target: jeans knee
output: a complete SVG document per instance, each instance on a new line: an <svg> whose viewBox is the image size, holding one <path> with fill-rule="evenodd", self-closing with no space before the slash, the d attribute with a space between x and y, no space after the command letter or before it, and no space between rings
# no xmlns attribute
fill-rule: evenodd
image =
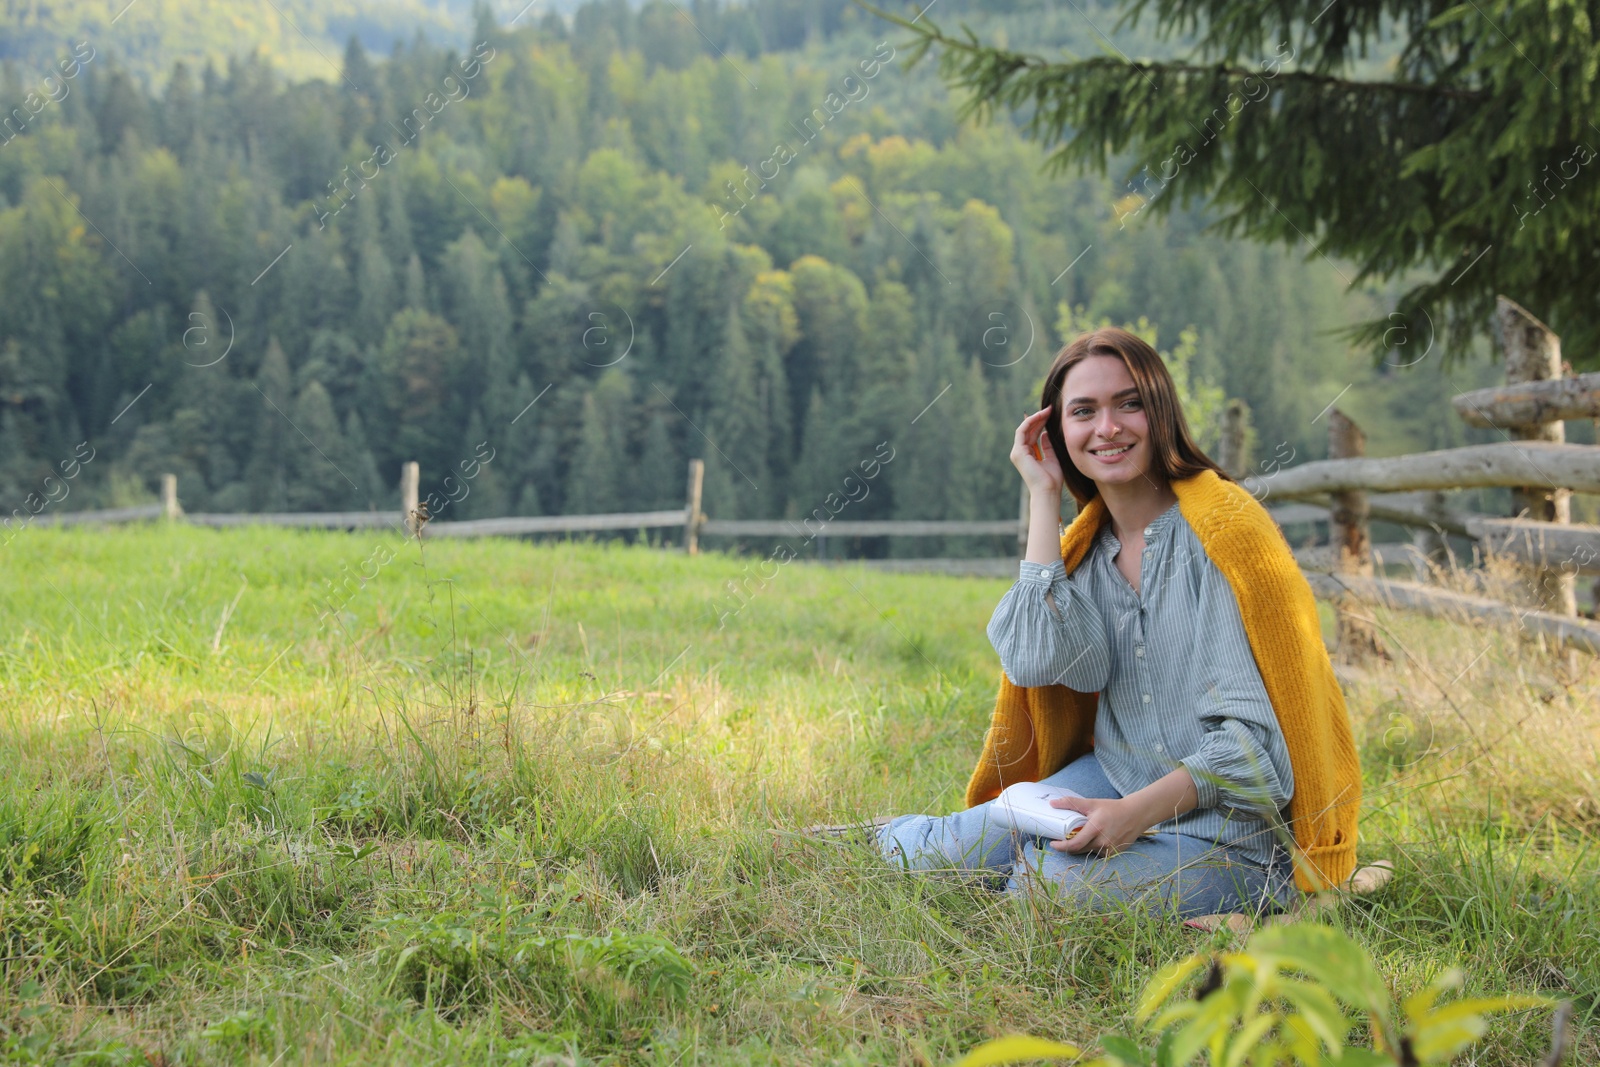
<svg viewBox="0 0 1600 1067"><path fill-rule="evenodd" d="M894 819L879 831L880 849L885 858L907 869L916 870L954 869L999 871L1009 867L1016 852L1014 839L1011 831L961 818L968 813L958 813L952 816L907 815Z"/></svg>

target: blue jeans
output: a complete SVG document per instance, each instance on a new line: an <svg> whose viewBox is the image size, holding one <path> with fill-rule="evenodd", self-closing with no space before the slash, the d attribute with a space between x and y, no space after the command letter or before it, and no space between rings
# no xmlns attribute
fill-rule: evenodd
<svg viewBox="0 0 1600 1067"><path fill-rule="evenodd" d="M1274 862L1267 867L1209 839L1168 832L1151 833L1110 857L1094 852L1075 854L1055 850L1044 839L1029 838L989 821L990 802L946 816L905 815L880 828L877 840L885 856L908 870L956 870L1006 873L1006 893L1040 892L1080 906L1130 906L1174 912L1183 917L1228 912L1271 913L1289 905L1299 896L1288 852L1280 845L1274 849ZM1064 786L1090 798L1120 798L1091 752L1043 780L1046 784Z"/></svg>

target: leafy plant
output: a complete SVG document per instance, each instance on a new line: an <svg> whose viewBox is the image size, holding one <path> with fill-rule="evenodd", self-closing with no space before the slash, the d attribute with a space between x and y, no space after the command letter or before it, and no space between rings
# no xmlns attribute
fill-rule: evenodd
<svg viewBox="0 0 1600 1067"><path fill-rule="evenodd" d="M366 858L378 850L379 846L376 841L371 841L359 846L349 843L336 843L330 846L330 853L341 862L356 862Z"/></svg>
<svg viewBox="0 0 1600 1067"><path fill-rule="evenodd" d="M391 970L390 987L398 986L416 1000L447 1004L480 1000L496 982L513 982L547 990L565 985L581 996L613 1001L632 1000L641 995L647 1000L681 1000L688 994L695 968L670 941L652 933L546 934L542 923L528 918L512 919L486 909L473 913L444 913L423 917L404 915L378 921L388 943L379 951Z"/></svg>
<svg viewBox="0 0 1600 1067"><path fill-rule="evenodd" d="M69 802L55 795L30 805L7 798L0 802L0 890L14 890L22 886L30 886L36 891L71 895L82 883L82 859L94 842L94 824L91 803L83 796Z"/></svg>
<svg viewBox="0 0 1600 1067"><path fill-rule="evenodd" d="M1083 1067L1179 1067L1204 1061L1217 1067L1266 1067L1281 1064L1315 1067L1418 1067L1445 1064L1484 1036L1492 1012L1554 1006L1552 999L1531 994L1441 1001L1443 994L1462 985L1463 973L1452 968L1400 1003L1398 1019L1389 992L1365 950L1345 933L1322 924L1270 926L1253 935L1244 952L1196 954L1162 969L1149 981L1139 1000L1135 1018L1157 1036L1154 1048L1123 1036L1109 1036L1100 1042L1103 1055ZM1040 1059L1074 1059L1083 1055L1079 1048L1031 1037L1013 1036L988 1042L972 1050L955 1067L982 1067ZM1365 1015L1374 1048L1347 1043L1352 1024L1347 1007ZM1205 974L1192 997L1174 999L1181 986L1202 970Z"/></svg>
<svg viewBox="0 0 1600 1067"><path fill-rule="evenodd" d="M640 989L648 996L680 1000L688 994L694 968L669 941L656 935L639 933L631 934L613 932L597 936L567 935L561 939L539 940L536 944L541 948L563 945L576 970L588 964L598 964L609 968L630 985Z"/></svg>
<svg viewBox="0 0 1600 1067"><path fill-rule="evenodd" d="M248 1044L266 1035L267 1027L266 1020L256 1011L245 1009L228 1015L207 1026L201 1035L208 1040L225 1045L239 1045Z"/></svg>

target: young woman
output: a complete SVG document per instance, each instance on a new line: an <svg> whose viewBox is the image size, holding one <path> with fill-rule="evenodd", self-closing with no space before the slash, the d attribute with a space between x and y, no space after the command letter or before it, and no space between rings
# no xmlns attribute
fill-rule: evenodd
<svg viewBox="0 0 1600 1067"><path fill-rule="evenodd" d="M1019 424L1010 457L1030 493L1030 528L1018 580L997 606L987 630L1004 670L994 721L968 791L969 809L949 816L908 815L891 820L877 832L885 856L910 869L960 868L1004 874L1010 891L1037 885L1081 903L1125 902L1172 909L1184 915L1277 910L1300 892L1341 882L1353 868L1359 773L1343 700L1322 641L1311 591L1271 516L1193 444L1166 365L1148 344L1120 328L1080 335L1059 353L1046 379L1040 410ZM1089 817L1071 841L1026 840L991 819L992 799L1005 784L1036 780L1067 787L1088 799L1054 801ZM1064 486L1079 504L1079 515L1061 536L1058 516Z"/></svg>

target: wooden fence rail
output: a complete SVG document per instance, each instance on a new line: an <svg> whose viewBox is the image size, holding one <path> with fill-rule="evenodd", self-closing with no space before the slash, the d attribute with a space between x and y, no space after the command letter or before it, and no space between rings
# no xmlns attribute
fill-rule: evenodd
<svg viewBox="0 0 1600 1067"><path fill-rule="evenodd" d="M1437 505L1429 499L1435 493L1395 493L1380 495L1369 495L1368 516L1370 520L1387 522L1415 529L1444 531L1463 538L1476 539L1469 526L1473 518L1489 518ZM1318 494L1295 497L1295 502L1268 509L1281 527L1299 523L1332 521L1333 501Z"/></svg>
<svg viewBox="0 0 1600 1067"><path fill-rule="evenodd" d="M272 526L332 529L350 529L384 527L403 529L403 515L400 511L388 512L369 511L365 512L289 513L183 513L180 519L188 524L211 527Z"/></svg>
<svg viewBox="0 0 1600 1067"><path fill-rule="evenodd" d="M494 536L546 533L618 531L686 526L685 510L677 510L572 516L510 517L444 522L429 522L422 527L423 538Z"/></svg>
<svg viewBox="0 0 1600 1067"><path fill-rule="evenodd" d="M1491 552L1505 555L1534 566L1565 570L1573 574L1600 574L1600 526L1585 524L1559 524L1526 520L1477 518L1468 522L1472 534Z"/></svg>
<svg viewBox="0 0 1600 1067"><path fill-rule="evenodd" d="M1600 373L1588 373L1571 377L1524 382L1468 392L1453 398L1452 404L1460 418L1468 425L1496 429L1584 418L1600 418Z"/></svg>
<svg viewBox="0 0 1600 1067"><path fill-rule="evenodd" d="M835 537L920 536L952 536L1017 535L1018 520L837 520L811 525L812 519L792 520L706 520L700 527L701 534L756 537L822 536Z"/></svg>
<svg viewBox="0 0 1600 1067"><path fill-rule="evenodd" d="M896 537L1017 535L1018 520L832 520L821 523L810 517L785 520L711 520L702 514L695 528L700 536L771 537ZM136 507L65 513L35 518L34 522L49 525L133 522L171 517L188 524L211 527L269 526L332 529L391 528L404 531L406 514L401 511L278 513L179 513L169 517L161 504ZM430 521L419 524L421 536L427 539L560 533L608 532L687 527L691 524L685 509L659 511L555 516L518 516L456 521Z"/></svg>
<svg viewBox="0 0 1600 1067"><path fill-rule="evenodd" d="M1269 476L1244 478L1241 483L1254 494L1283 498L1356 489L1375 491L1552 485L1581 492L1600 493L1600 450L1596 446L1534 441L1518 441L1477 445L1383 458L1355 458L1314 461L1283 469Z"/></svg>
<svg viewBox="0 0 1600 1067"><path fill-rule="evenodd" d="M34 517L32 523L49 526L67 526L91 524L113 524L158 519L163 516L163 505L152 505L98 510L42 514Z"/></svg>
<svg viewBox="0 0 1600 1067"><path fill-rule="evenodd" d="M1494 599L1452 592L1412 582L1345 574L1309 572L1305 575L1316 596L1337 602L1347 599L1392 608L1404 608L1431 617L1461 622L1484 622L1519 626L1531 634L1545 637L1574 649L1600 655L1600 626L1557 613L1519 608Z"/></svg>

